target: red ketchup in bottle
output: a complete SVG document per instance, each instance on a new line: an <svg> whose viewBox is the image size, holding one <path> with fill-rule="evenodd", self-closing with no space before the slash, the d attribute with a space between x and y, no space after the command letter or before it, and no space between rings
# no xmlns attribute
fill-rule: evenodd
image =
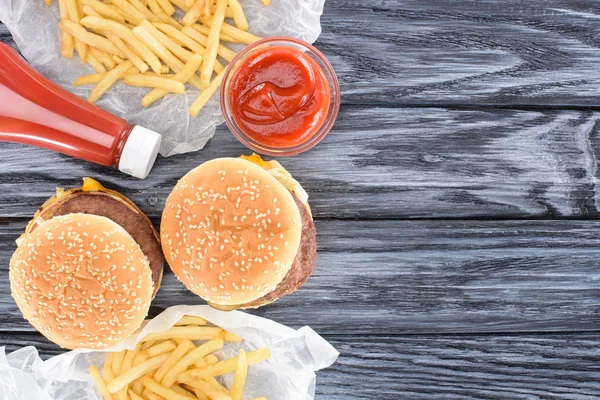
<svg viewBox="0 0 600 400"><path fill-rule="evenodd" d="M148 175L157 156L161 140L161 135L140 126L131 125L125 120L107 112L67 91L45 78L35 70L15 51L8 45L0 43L0 141L21 143L37 146L106 166L116 167L123 172L142 179Z"/></svg>

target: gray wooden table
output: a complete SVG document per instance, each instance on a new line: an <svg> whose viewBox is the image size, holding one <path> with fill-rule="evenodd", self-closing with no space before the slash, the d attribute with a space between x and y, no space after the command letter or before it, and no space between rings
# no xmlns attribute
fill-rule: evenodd
<svg viewBox="0 0 600 400"><path fill-rule="evenodd" d="M281 160L309 191L318 229L319 257L314 275L299 292L254 313L294 327L310 325L342 352L337 364L318 374L317 399L599 399L600 391L600 196L597 192L600 135L600 3L592 0L462 1L328 0L322 22L323 32L317 44L337 69L342 89L342 109L334 129L324 142L304 155ZM76 186L81 176L90 175L133 199L158 223L166 197L180 175L209 158L242 154L247 150L222 126L207 147L198 153L160 159L149 179L139 181L100 167L38 149L6 144L0 144L0 342L11 350L30 344L37 346L45 358L61 352L23 321L9 293L7 270L15 240L36 208L59 186ZM174 304L199 304L203 301L186 291L167 269L161 290L151 308L151 316ZM12 43L10 35L0 24L0 40Z"/></svg>

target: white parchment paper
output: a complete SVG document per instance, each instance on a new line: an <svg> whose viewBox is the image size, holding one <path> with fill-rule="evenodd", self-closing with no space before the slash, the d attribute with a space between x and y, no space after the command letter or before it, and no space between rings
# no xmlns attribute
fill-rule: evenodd
<svg viewBox="0 0 600 400"><path fill-rule="evenodd" d="M163 134L163 139L160 154L166 156L200 150L214 134L216 127L224 122L220 107L218 94L211 99L196 118L192 118L186 110L198 94L197 90L190 89L184 96L170 95L146 109L141 106L141 99L150 89L132 88L121 83L104 95L97 105L130 121ZM78 76L96 73L89 65L82 65L77 56L72 59L66 59L60 56L60 41L58 8L55 0L52 6L46 6L42 0L0 0L0 20L6 25L13 36L23 56L41 73L68 90L84 98L90 93L92 86L73 88L71 84ZM241 0L250 26L250 32L262 37L275 36L290 36L312 43L317 39L321 31L320 20L325 0L273 0L270 6L266 7L258 0ZM239 52L240 47L232 46Z"/></svg>
<svg viewBox="0 0 600 400"><path fill-rule="evenodd" d="M339 354L333 347L309 327L294 330L270 320L237 311L231 312L221 312L206 306L178 306L169 308L149 322L138 332L119 345L103 351L76 350L42 361L34 347L30 346L5 355L4 347L0 347L0 398L4 400L79 400L84 399L101 400L87 371L89 365L101 365L106 356L105 352L133 348L140 338L149 333L164 331L172 326L184 315L193 315L202 317L213 323L245 339L243 343L228 343L217 355L221 358L234 357L242 346L247 352L267 346L272 354L269 359L250 367L245 392L245 400L264 395L270 400L313 400L315 391L315 371L328 367L336 360ZM231 387L233 373L222 376L224 385Z"/></svg>

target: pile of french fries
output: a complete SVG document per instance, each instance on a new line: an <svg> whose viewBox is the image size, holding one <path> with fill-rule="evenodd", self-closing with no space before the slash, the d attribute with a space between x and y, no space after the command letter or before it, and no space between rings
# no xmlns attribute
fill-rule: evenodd
<svg viewBox="0 0 600 400"><path fill-rule="evenodd" d="M109 354L101 371L95 366L89 367L89 372L104 400L242 400L246 381L248 366L258 363L270 357L270 351L265 348L246 353L242 348L237 357L221 360L213 353L222 348L226 342L242 342L241 338L218 327L208 326L207 321L199 317L185 315L175 326L166 331L145 336L135 349ZM227 389L214 377L235 372L232 388ZM267 400L267 397L259 397L252 400ZM197 345L192 341L204 341Z"/></svg>
<svg viewBox="0 0 600 400"><path fill-rule="evenodd" d="M206 103L219 88L222 82L226 63L232 60L237 53L226 46L225 42L249 44L261 39L248 32L249 25L239 0L58 0L61 34L61 55L71 59L76 51L83 64L87 63L98 73L80 77L73 82L74 86L95 85L87 100L94 103L119 80L130 86L147 87L152 89L141 101L145 108L170 93L183 94L187 85L202 91L187 111L195 117ZM269 5L271 0L261 0L265 5ZM180 20L175 19L175 15L183 15ZM49 6L53 0L45 0ZM233 24L228 23L227 18L231 19Z"/></svg>

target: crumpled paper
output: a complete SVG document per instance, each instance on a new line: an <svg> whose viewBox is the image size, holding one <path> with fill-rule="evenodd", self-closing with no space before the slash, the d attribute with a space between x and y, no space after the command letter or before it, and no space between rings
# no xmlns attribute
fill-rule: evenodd
<svg viewBox="0 0 600 400"><path fill-rule="evenodd" d="M243 343L227 343L223 349L216 353L221 359L237 355L241 346L248 352L265 346L271 350L271 358L249 368L244 398L249 399L264 395L271 400L313 400L315 391L315 371L325 368L334 363L339 354L333 347L309 327L295 330L270 320L237 311L229 312L218 311L206 306L177 306L169 308L149 322L135 334L122 343L109 349L98 351L79 349L65 353L44 361L39 358L36 348L29 346L5 356L4 347L0 347L0 396L3 400L78 400L82 399L101 400L87 371L90 365L102 365L106 352L134 348L139 339L149 333L164 331L172 326L184 315L193 315L201 317L243 338ZM231 372L223 376L223 382L227 387L231 387L233 376Z"/></svg>
<svg viewBox="0 0 600 400"><path fill-rule="evenodd" d="M141 104L141 99L150 90L143 88L133 88L120 83L101 98L97 105L136 124L164 134L160 154L166 156L200 150L214 134L216 127L224 122L218 93L211 99L196 118L192 118L186 111L198 94L198 90L188 90L185 95L169 95L146 109ZM90 66L81 64L77 55L72 59L67 59L60 56L60 41L58 8L55 0L52 6L46 6L42 0L0 0L0 20L7 26L24 57L41 73L58 84L81 97L86 98L91 90L90 86L74 88L70 85L78 76L96 73ZM250 32L262 37L275 36L290 36L312 43L317 39L321 31L320 20L325 0L273 0L271 5L266 7L258 0L241 0L251 29ZM244 46L230 46L237 52Z"/></svg>

